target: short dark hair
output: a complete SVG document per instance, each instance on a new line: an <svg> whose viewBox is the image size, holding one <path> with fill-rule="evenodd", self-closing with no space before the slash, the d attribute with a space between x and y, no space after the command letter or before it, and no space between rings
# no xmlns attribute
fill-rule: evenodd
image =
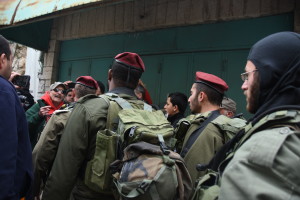
<svg viewBox="0 0 300 200"><path fill-rule="evenodd" d="M142 71L138 69L133 67L129 67L115 61L114 61L111 68L112 72L112 76L114 79L115 83L117 87L127 87L131 89L135 89L137 87L139 79L140 79L143 72ZM129 80L128 78L129 76Z"/></svg>
<svg viewBox="0 0 300 200"><path fill-rule="evenodd" d="M96 93L96 89L94 89L84 86L80 84L76 84L74 90L75 88L76 93L75 91L75 94L78 99L86 95L90 94L94 94Z"/></svg>
<svg viewBox="0 0 300 200"><path fill-rule="evenodd" d="M97 82L101 92L101 94L104 94L105 92L105 87L103 83L101 81L97 80Z"/></svg>
<svg viewBox="0 0 300 200"><path fill-rule="evenodd" d="M68 93L73 91L73 88L70 88L66 90L65 92L66 96Z"/></svg>
<svg viewBox="0 0 300 200"><path fill-rule="evenodd" d="M0 56L4 53L6 56L9 61L10 59L11 52L8 40L6 40L1 34L0 37Z"/></svg>
<svg viewBox="0 0 300 200"><path fill-rule="evenodd" d="M186 95L180 92L173 92L175 93L171 93L167 96L170 98L170 102L174 105L173 106L177 105L178 106L179 112L183 114L184 113L186 109L188 104L188 100Z"/></svg>
<svg viewBox="0 0 300 200"><path fill-rule="evenodd" d="M219 92L218 92L210 87L204 84L200 83L195 83L196 85L196 89L198 93L198 95L201 91L203 92L207 95L209 102L214 105L218 105L218 107L221 103L223 99L224 94L222 94Z"/></svg>
<svg viewBox="0 0 300 200"><path fill-rule="evenodd" d="M142 98L144 101L145 95L145 88L140 84L139 83L135 89L136 92L137 90L137 92L142 94Z"/></svg>

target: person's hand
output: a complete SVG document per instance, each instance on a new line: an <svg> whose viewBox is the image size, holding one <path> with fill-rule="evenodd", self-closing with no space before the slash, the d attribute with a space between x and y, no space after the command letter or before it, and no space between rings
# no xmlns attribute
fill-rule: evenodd
<svg viewBox="0 0 300 200"><path fill-rule="evenodd" d="M50 110L51 106L43 106L45 107L41 107L39 112L39 116L43 117L48 115L48 114Z"/></svg>
<svg viewBox="0 0 300 200"><path fill-rule="evenodd" d="M65 85L69 88L70 88L69 84L72 83L73 83L73 82L69 80L70 81L65 81L64 84Z"/></svg>
<svg viewBox="0 0 300 200"><path fill-rule="evenodd" d="M9 81L10 81L13 82L11 81L15 78L14 77L22 75L16 72L11 72L11 77L10 75Z"/></svg>
<svg viewBox="0 0 300 200"><path fill-rule="evenodd" d="M22 75L16 72L11 72L11 77L10 75L9 81L12 82L12 80L17 76L18 76ZM19 86L15 85L14 84L15 88L21 88Z"/></svg>

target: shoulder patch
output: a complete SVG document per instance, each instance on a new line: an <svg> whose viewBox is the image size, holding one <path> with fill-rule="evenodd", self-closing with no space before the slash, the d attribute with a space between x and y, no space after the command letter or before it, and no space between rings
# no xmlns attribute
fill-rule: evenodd
<svg viewBox="0 0 300 200"><path fill-rule="evenodd" d="M53 114L58 114L63 113L70 112L70 110L65 109L63 110L55 110Z"/></svg>
<svg viewBox="0 0 300 200"><path fill-rule="evenodd" d="M279 128L275 128L269 129L255 133L249 140L252 145L252 149L249 157L250 161L263 166L270 167L273 165L274 159L278 152L288 136L294 133L294 132L287 127L281 127Z"/></svg>

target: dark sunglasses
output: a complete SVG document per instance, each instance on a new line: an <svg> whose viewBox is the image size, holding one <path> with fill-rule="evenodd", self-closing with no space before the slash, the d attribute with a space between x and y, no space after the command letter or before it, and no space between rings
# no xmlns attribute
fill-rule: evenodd
<svg viewBox="0 0 300 200"><path fill-rule="evenodd" d="M65 94L65 90L55 88L55 89L52 90L55 92L60 92L61 94Z"/></svg>

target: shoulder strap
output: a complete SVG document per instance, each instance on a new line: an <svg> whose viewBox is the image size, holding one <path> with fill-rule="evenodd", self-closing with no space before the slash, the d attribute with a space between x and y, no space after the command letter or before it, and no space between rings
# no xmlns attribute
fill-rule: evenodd
<svg viewBox="0 0 300 200"><path fill-rule="evenodd" d="M152 110L152 106L144 102L144 110L152 112L153 108Z"/></svg>
<svg viewBox="0 0 300 200"><path fill-rule="evenodd" d="M208 117L190 136L188 140L182 150L181 154L180 154L183 159L187 153L197 139L201 133L210 122L217 118L220 114L218 110L211 112L211 113Z"/></svg>
<svg viewBox="0 0 300 200"><path fill-rule="evenodd" d="M110 100L112 100L118 103L122 109L132 109L132 107L130 103L126 100L124 98L120 97L116 94L112 93L106 93L105 95L110 97ZM152 109L151 105L148 104L144 102L144 110L151 111L152 111Z"/></svg>
<svg viewBox="0 0 300 200"><path fill-rule="evenodd" d="M105 95L109 96L110 98L110 100L112 100L118 103L119 107L120 105L122 109L132 109L132 107L129 102L124 99L120 97L116 94L112 93L106 93Z"/></svg>
<svg viewBox="0 0 300 200"><path fill-rule="evenodd" d="M219 162L218 170L222 173L229 162L233 157L238 148L245 142L256 132L267 129L272 127L281 126L291 126L291 124L295 124L300 123L300 111L296 110L280 110L267 115L259 120L253 127L251 123L250 123L246 126L244 131L241 131L241 133L237 135L237 137L234 142L233 141L230 147L231 148L228 148L226 156L223 160Z"/></svg>

